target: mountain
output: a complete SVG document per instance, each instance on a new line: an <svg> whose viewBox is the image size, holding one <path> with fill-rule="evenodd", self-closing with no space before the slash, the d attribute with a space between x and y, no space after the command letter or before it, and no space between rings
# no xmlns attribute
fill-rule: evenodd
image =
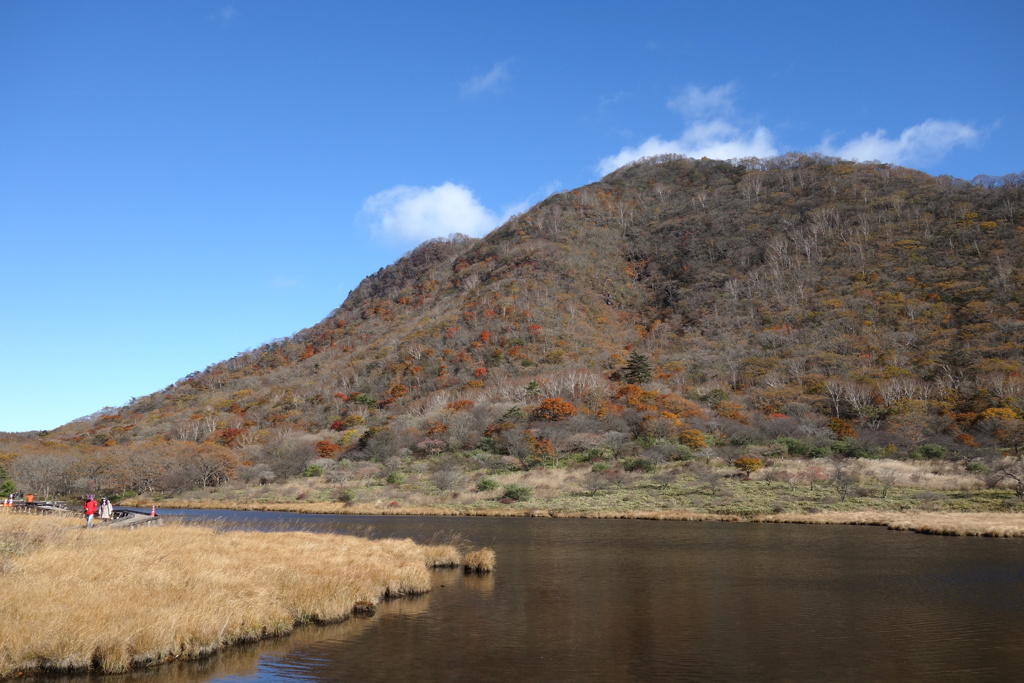
<svg viewBox="0 0 1024 683"><path fill-rule="evenodd" d="M459 235L429 241L364 280L338 309L314 326L189 375L161 391L46 433L21 450L113 454L121 464L133 453L216 454L224 468L186 481L205 484L239 470L295 474L314 456L382 458L474 449L516 459L523 467L583 448L623 449L662 444L671 454L716 445L787 441L790 452L901 456L972 454L1013 443L1024 409L1022 354L1024 335L1024 178L1018 175L962 181L878 163L857 163L819 156L789 155L773 159L732 162L663 157L639 161L585 187L553 195L479 240Z"/></svg>

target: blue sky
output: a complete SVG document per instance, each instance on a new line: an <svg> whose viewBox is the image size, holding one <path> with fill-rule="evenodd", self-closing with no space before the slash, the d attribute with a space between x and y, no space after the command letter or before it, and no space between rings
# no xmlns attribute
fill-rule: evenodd
<svg viewBox="0 0 1024 683"><path fill-rule="evenodd" d="M0 19L0 431L46 429L163 388L189 373L314 324L339 305L359 281L429 237L457 232L481 235L555 191L581 186L637 156L667 152L726 158L808 152L884 161L963 178L1022 172L1024 143L1024 3L1015 0L966 3L941 0L838 3L555 2L344 3L187 0L182 2L1 0Z"/></svg>

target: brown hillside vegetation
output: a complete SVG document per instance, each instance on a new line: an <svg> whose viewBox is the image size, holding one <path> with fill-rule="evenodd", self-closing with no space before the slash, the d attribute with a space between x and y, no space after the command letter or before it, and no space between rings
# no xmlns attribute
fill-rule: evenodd
<svg viewBox="0 0 1024 683"><path fill-rule="evenodd" d="M275 341L183 378L164 390L38 436L6 440L6 468L21 487L62 493L86 491L178 492L232 481L269 482L303 473L329 474L337 463L373 462L382 478L427 468L440 492L467 468L466 459L489 471L525 470L600 457L661 464L713 451L721 457L848 457L954 461L984 484L1015 487L1024 496L1024 379L1021 375L1024 291L1024 183L1019 175L966 182L882 164L792 155L736 163L668 157L640 161L588 186L554 195L479 240L459 236L429 241L367 279L325 320L287 339Z"/></svg>

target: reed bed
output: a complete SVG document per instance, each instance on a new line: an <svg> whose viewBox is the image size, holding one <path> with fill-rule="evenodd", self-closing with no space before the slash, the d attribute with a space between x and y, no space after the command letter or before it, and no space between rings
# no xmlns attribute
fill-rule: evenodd
<svg viewBox="0 0 1024 683"><path fill-rule="evenodd" d="M444 563L458 565L462 560L458 548L421 546L410 540L379 540L306 532L219 531L211 528L172 524L128 530L83 529L81 520L56 517L0 515L0 678L34 671L87 671L120 672L165 661L201 657L230 644L285 634L300 624L333 622L347 618L358 605L376 604L385 597L426 592L430 586L429 565Z"/></svg>

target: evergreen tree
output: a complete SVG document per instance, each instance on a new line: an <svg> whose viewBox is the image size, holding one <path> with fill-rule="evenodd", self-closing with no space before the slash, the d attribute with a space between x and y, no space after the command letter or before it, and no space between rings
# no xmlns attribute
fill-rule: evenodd
<svg viewBox="0 0 1024 683"><path fill-rule="evenodd" d="M631 354L624 367L622 373L622 377L627 383L640 385L650 380L652 376L652 372L647 357L634 350Z"/></svg>
<svg viewBox="0 0 1024 683"><path fill-rule="evenodd" d="M16 492L16 486L2 466L0 466L0 496L5 497L10 495Z"/></svg>

